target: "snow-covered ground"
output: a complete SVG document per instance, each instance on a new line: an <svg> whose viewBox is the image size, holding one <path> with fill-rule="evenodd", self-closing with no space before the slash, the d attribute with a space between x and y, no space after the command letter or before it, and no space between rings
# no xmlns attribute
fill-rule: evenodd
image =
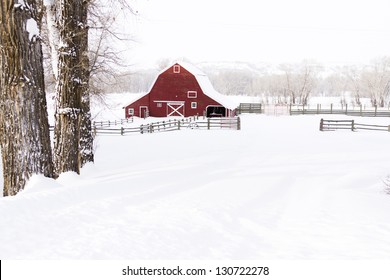
<svg viewBox="0 0 390 280"><path fill-rule="evenodd" d="M289 116L275 117L259 115L242 115L242 131L183 129L175 132L125 136L100 136L96 138L96 163L84 168L80 177L72 173L63 174L56 181L38 176L33 177L24 191L14 197L0 198L0 259L316 259L388 259L390 255L390 199L383 181L390 172L389 132L319 132L319 116ZM372 118L361 121L373 124L390 124L389 118ZM326 116L326 118L352 118L340 116Z"/></svg>

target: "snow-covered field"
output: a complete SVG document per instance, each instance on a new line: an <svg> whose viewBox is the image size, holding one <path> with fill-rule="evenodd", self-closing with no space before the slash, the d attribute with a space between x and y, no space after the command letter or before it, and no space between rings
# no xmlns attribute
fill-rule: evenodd
<svg viewBox="0 0 390 280"><path fill-rule="evenodd" d="M211 131L185 129L173 132L126 136L100 136L96 138L96 163L84 168L80 177L72 173L63 174L56 181L38 176L33 177L24 191L14 197L0 198L0 259L316 259L388 259L390 255L390 199L383 181L390 172L389 132L320 132L318 128L321 116L272 117L259 115L242 115L242 131L215 130ZM374 118L363 121L374 124L389 124L389 119ZM338 119L343 116L331 116Z"/></svg>

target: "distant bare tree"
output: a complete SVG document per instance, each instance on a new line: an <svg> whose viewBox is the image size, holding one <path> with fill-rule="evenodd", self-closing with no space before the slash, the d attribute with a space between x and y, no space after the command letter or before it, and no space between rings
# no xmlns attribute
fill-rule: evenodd
<svg viewBox="0 0 390 280"><path fill-rule="evenodd" d="M305 105L307 104L309 96L313 91L317 83L317 79L318 73L320 67L316 64L308 61L305 61L298 65L282 65L281 68L285 75L284 88L290 96L290 102L293 104L299 103Z"/></svg>
<svg viewBox="0 0 390 280"><path fill-rule="evenodd" d="M354 66L348 66L344 67L342 71L342 75L346 77L347 81L346 80L348 89L351 93L354 98L355 102L357 105L361 105L361 98L364 97L364 92L362 92L362 83L361 78L362 74L362 70L360 67Z"/></svg>
<svg viewBox="0 0 390 280"><path fill-rule="evenodd" d="M363 71L361 79L363 87L368 92L371 99L372 104L383 108L388 100L390 93L390 57L382 57L372 61L371 65L367 66Z"/></svg>

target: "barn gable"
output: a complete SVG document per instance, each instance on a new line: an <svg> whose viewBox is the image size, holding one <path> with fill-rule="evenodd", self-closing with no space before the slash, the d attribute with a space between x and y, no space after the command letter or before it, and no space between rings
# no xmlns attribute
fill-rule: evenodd
<svg viewBox="0 0 390 280"><path fill-rule="evenodd" d="M138 100L126 106L126 117L130 117L131 115L144 117L148 116L159 117L175 116L184 117L196 115L219 116L232 116L238 105L216 91L208 78L199 68L187 63L175 63L175 64L161 71L149 92ZM147 113L143 111L147 108Z"/></svg>

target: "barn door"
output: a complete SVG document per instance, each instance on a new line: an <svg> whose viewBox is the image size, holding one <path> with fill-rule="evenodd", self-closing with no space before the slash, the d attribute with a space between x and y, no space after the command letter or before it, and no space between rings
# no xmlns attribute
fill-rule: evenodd
<svg viewBox="0 0 390 280"><path fill-rule="evenodd" d="M180 103L176 102L174 103L167 103L167 116L177 116L184 117L184 102Z"/></svg>
<svg viewBox="0 0 390 280"><path fill-rule="evenodd" d="M140 118L145 118L149 117L149 113L148 108L147 106L140 106L139 109L140 114Z"/></svg>

